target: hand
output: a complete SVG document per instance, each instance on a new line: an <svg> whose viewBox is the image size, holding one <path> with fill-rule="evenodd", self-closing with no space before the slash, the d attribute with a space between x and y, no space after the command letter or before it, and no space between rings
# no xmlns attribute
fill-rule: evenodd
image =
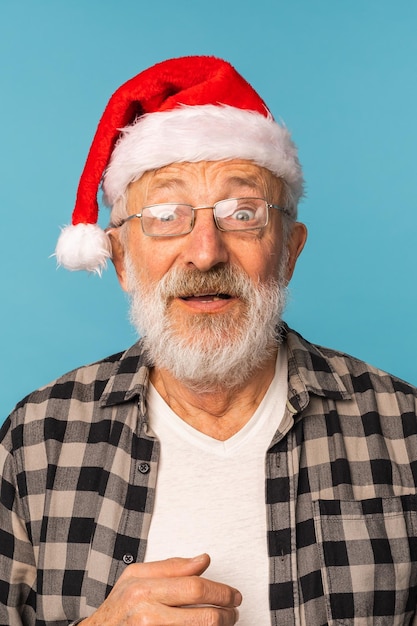
<svg viewBox="0 0 417 626"><path fill-rule="evenodd" d="M241 594L231 586L199 577L209 567L210 559L207 553L191 559L173 558L161 561L128 565L106 600L93 615L82 622L82 626L165 626L205 626L209 624L219 626L233 626L239 617L236 608L242 602Z"/></svg>

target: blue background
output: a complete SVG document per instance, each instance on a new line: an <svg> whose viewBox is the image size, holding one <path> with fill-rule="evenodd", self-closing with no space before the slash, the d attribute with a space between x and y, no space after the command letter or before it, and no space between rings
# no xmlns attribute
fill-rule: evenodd
<svg viewBox="0 0 417 626"><path fill-rule="evenodd" d="M291 299L285 319L313 341L346 351L417 384L415 357L417 350L416 312L417 218L416 155L417 137L417 4L413 0L392 2L381 0L249 0L161 0L157 3L122 0L0 0L0 103L1 135L0 164L2 212L1 249L1 407L4 418L21 396L77 365L96 360L130 345L136 339L127 319L126 296L120 291L111 266L103 278L57 270L51 257L60 228L70 220L77 184L97 122L111 93L125 80L152 64L169 57L190 54L213 54L229 59L263 96L276 117L284 119L299 147L307 184L307 196L300 208L300 218L308 225L310 236L293 278ZM100 217L102 225L107 224L107 212Z"/></svg>

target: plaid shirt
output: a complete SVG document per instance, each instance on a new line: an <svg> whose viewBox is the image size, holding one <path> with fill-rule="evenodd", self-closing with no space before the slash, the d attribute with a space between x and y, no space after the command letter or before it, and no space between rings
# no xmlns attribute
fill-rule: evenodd
<svg viewBox="0 0 417 626"><path fill-rule="evenodd" d="M265 460L270 578L271 623L275 626L341 624L368 625L417 624L416 609L417 581L417 391L405 383L344 354L311 345L293 331L285 329L289 366L289 389L286 414L271 443ZM0 624L63 625L92 613L104 600L127 564L144 558L154 498L159 446L147 428L146 395L149 372L139 342L126 352L76 370L25 398L3 426L0 439L1 496L0 513Z"/></svg>

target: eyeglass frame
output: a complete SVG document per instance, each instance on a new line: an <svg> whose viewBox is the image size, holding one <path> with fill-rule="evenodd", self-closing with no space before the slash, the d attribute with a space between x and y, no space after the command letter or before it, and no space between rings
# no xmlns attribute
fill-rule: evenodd
<svg viewBox="0 0 417 626"><path fill-rule="evenodd" d="M135 218L140 219L142 231L145 236L152 237L168 238L186 235L191 233L195 224L195 211L203 209L213 209L213 218L217 229L222 232L247 232L260 230L268 225L269 221L269 213L268 209L274 208L283 212L287 217L291 217L290 211L286 208L268 202L266 199L258 197L240 197L238 198L228 198L219 201L210 206L200 206L194 207L186 203L172 202L158 203L142 207L141 211L150 208L167 205L180 205L189 207L192 211L189 230L180 233L168 234L153 234L147 233L144 229L142 218L144 213L135 213L122 220L118 227L122 226L126 223ZM265 223L261 226L253 228L226 229L221 227L217 221L216 212L216 206L220 203L230 200L246 200L244 199L256 200L260 200L264 201L267 209Z"/></svg>

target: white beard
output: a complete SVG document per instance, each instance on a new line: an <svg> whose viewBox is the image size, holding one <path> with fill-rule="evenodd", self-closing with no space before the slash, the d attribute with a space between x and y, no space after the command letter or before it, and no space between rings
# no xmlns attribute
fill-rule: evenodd
<svg viewBox="0 0 417 626"><path fill-rule="evenodd" d="M271 358L280 342L279 326L286 299L285 281L282 275L286 263L281 263L281 271L277 279L264 284L256 284L239 268L226 266L205 272L175 268L167 273L159 282L145 287L141 282L127 253L125 259L129 294L131 298L130 318L138 333L143 337L144 347L150 363L159 368L165 369L189 388L201 393L220 389L240 387ZM182 315L179 327L169 305L174 297L203 293L227 293L238 297L242 303L236 313L198 314Z"/></svg>

